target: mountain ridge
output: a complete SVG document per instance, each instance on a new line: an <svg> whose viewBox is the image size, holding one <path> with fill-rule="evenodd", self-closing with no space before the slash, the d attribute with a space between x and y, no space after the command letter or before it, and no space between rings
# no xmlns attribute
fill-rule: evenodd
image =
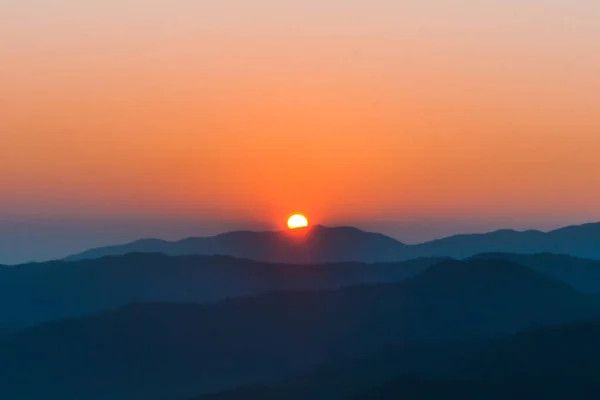
<svg viewBox="0 0 600 400"><path fill-rule="evenodd" d="M566 285L510 262L499 260L472 260L468 261L445 261L429 271L401 283L365 285L333 290L301 292L280 292L226 300L204 305L154 302L138 303L86 317L51 322L25 330L0 340L0 387L15 400L31 400L43 395L59 398L85 398L91 400L145 398L149 400L166 398L183 399L252 382L275 379L312 368L324 362L377 351L388 345L421 342L446 343L474 338L491 338L542 325L581 320L598 316L598 308L588 297Z"/></svg>
<svg viewBox="0 0 600 400"><path fill-rule="evenodd" d="M600 353L597 338L600 333L600 320L593 319L557 325L538 327L488 341L475 341L444 344L412 344L404 346L392 346L369 355L338 360L321 365L314 369L271 384L257 384L199 397L193 400L270 400L281 399L298 400L309 398L316 400L383 399L389 400L400 398L438 399L446 397L476 399L504 399L508 398L527 399L534 397L549 399L584 398L595 399L600 393L600 387L596 378L599 371Z"/></svg>
<svg viewBox="0 0 600 400"><path fill-rule="evenodd" d="M139 301L177 301L204 302L281 290L303 290L335 288L366 283L398 282L420 273L433 264L439 262L442 258L421 259L392 263L381 263L369 264L354 262L327 264L295 264L269 263L226 256L205 256L201 255L169 256L159 253L129 253L125 255L106 256L102 258L77 261L54 261L43 263L32 263L0 269L0 323L19 321L25 326L53 319L84 315Z"/></svg>
<svg viewBox="0 0 600 400"><path fill-rule="evenodd" d="M121 245L95 248L67 257L66 260L71 261L137 252L159 252L169 255L201 254L206 255L230 255L235 257L270 262L280 262L302 264L332 262L393 262L425 257L448 257L464 259L478 254L500 252L530 254L545 253L566 254L584 258L600 259L600 222L569 226L546 232L535 230L518 231L506 229L480 234L460 234L419 244L408 245L388 236L349 227L325 227L320 225L295 231L234 231L208 237L192 237L173 242L157 239L143 239Z"/></svg>

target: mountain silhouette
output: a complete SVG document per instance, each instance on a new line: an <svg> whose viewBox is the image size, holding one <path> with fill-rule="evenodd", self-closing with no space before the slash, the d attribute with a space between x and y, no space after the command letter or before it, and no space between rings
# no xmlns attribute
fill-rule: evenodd
<svg viewBox="0 0 600 400"><path fill-rule="evenodd" d="M315 400L353 400L410 398L427 399L451 398L456 399L529 399L533 398L554 399L596 399L600 394L600 384L597 379L600 374L600 346L597 339L600 334L600 319L568 324L542 327L524 331L517 334L485 342L466 342L437 345L425 344L390 347L366 356L356 357L325 364L312 370L269 385L244 387L216 394L201 396L196 400L241 400L278 399L299 400L309 398Z"/></svg>
<svg viewBox="0 0 600 400"><path fill-rule="evenodd" d="M587 400L597 399L600 392L600 385L592 380L583 378L529 377L507 377L503 379L465 381L439 380L410 376L402 376L382 385L364 389L363 393L357 393L349 394L345 397L339 396L339 392L325 392L327 395L321 395L321 387L305 389L302 387L291 390L277 388L242 388L234 391L199 397L193 400L303 400L309 398L313 400L388 400L407 399L430 400L448 399L455 400L504 400L508 399L525 400L535 399L556 400L578 399ZM354 381L341 381L338 387L345 388L347 384L354 389ZM352 375L347 379L359 378ZM305 396L308 392L310 397Z"/></svg>
<svg viewBox="0 0 600 400"><path fill-rule="evenodd" d="M293 290L321 290L362 284L399 282L418 275L447 258L423 258L401 262L368 264L355 262L305 265L258 262L223 256L168 256L151 253L131 253L125 255L69 262L57 261L0 268L0 334L13 331L42 322L69 317L78 317L138 302L204 302L276 291ZM524 255L504 253L490 253L475 256L474 259L504 260L519 264L544 275L566 283L578 290L591 295L600 303L600 261L553 254Z"/></svg>
<svg viewBox="0 0 600 400"><path fill-rule="evenodd" d="M573 324L540 328L524 332L492 342L479 351L467 353L461 363L456 364L461 370L461 378L419 385L414 392L419 398L430 399L439 398L443 388L444 397L476 399L529 399L533 398L554 399L594 399L600 397L600 384L597 379L600 374L600 347L598 340L600 333L600 320L595 320ZM396 380L376 389L367 391L353 399L391 399L410 391L411 386L406 384L406 380Z"/></svg>
<svg viewBox="0 0 600 400"><path fill-rule="evenodd" d="M564 255L546 253L544 254L522 254L500 253L488 253L474 256L474 258L481 259L498 259L511 261L517 263L535 271L551 277L566 283L580 291L590 294L600 294L600 260L593 260Z"/></svg>
<svg viewBox="0 0 600 400"><path fill-rule="evenodd" d="M355 228L328 228L320 226L294 231L278 232L233 232L206 238L191 238L175 242L170 242L154 239L142 240L123 245L93 249L67 258L67 260L76 260L96 258L112 255L121 255L133 252L155 252L173 255L203 254L208 255L224 255L270 262L303 263L342 262L350 261L363 262L375 262L398 261L424 257L440 257L467 258L482 253L492 253L497 252L530 254L541 253L567 254L585 258L600 259L600 223L568 227L549 232L503 230L482 234L458 235L417 245L406 245L394 239L380 234L365 232Z"/></svg>
<svg viewBox="0 0 600 400"><path fill-rule="evenodd" d="M134 253L125 255L72 262L57 261L0 268L0 333L19 326L27 326L54 319L82 316L138 302L203 302L281 290L317 290L369 283L398 282L418 274L443 259L420 259L403 262L371 264L349 263L302 265L274 264L238 259L222 256L185 256L171 257L161 254Z"/></svg>
<svg viewBox="0 0 600 400"><path fill-rule="evenodd" d="M68 258L67 260L77 260L101 257L111 255L120 255L133 252L156 252L171 255L188 255L192 254L215 255L227 255L236 257L270 262L319 263L352 261L361 262L375 262L396 261L396 256L405 245L389 237L375 233L369 233L353 228L330 228L316 226L310 228L298 229L291 231L256 232L244 231L227 233L212 237L202 238L191 238L175 242L170 242L153 239L142 240L121 246L117 246L95 249Z"/></svg>
<svg viewBox="0 0 600 400"><path fill-rule="evenodd" d="M511 230L500 230L495 232L484 234L458 235L414 246L410 249L416 254L442 255L457 258L466 258L481 253L490 253L497 252L530 254L535 253L545 253L566 254L586 258L600 258L600 223L591 223L582 225L563 228L549 232L544 232L532 230L522 232Z"/></svg>
<svg viewBox="0 0 600 400"><path fill-rule="evenodd" d="M12 400L28 400L40 397L101 399L162 398L185 399L200 394L250 383L282 378L315 367L324 362L377 351L386 345L429 341L441 343L477 338L485 339L537 326L583 319L598 315L596 305L585 295L564 284L512 263L501 260L442 261L420 275L401 283L370 285L324 291L280 292L251 297L226 300L207 305L154 303L136 304L89 317L53 322L29 329L0 340L0 386Z"/></svg>

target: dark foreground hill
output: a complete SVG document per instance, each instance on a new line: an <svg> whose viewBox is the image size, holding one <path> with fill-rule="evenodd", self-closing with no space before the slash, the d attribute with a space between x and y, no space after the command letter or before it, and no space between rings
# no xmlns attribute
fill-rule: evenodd
<svg viewBox="0 0 600 400"><path fill-rule="evenodd" d="M509 377L502 379L489 380L461 381L427 379L411 376L403 376L397 378L392 382L376 387L369 388L363 393L346 393L345 397L336 396L338 392L333 392L331 396L323 397L317 394L313 397L307 396L305 391L301 388L289 391L272 388L249 388L213 395L202 396L193 400L302 400L306 399L317 400L396 400L400 399L419 400L505 400L509 399L520 400L542 399L547 400L596 400L600 394L600 384L590 379L543 377ZM339 385L346 385L345 381Z"/></svg>
<svg viewBox="0 0 600 400"><path fill-rule="evenodd" d="M529 254L544 253L566 254L585 258L600 259L600 223L563 228L551 232L502 230L483 234L458 235L417 245L406 245L391 238L380 234L366 232L353 228L328 228L320 226L291 232L233 232L213 237L201 238L191 238L175 242L169 242L155 239L143 240L123 245L93 249L68 258L70 260L97 258L112 255L120 255L133 252L156 252L172 255L182 255L197 254L212 255L217 254L264 261L294 263L311 263L355 261L360 262L374 262L397 261L423 257L441 257L466 258L482 253L496 252Z"/></svg>
<svg viewBox="0 0 600 400"><path fill-rule="evenodd" d="M11 400L31 400L40 398L131 399L186 399L195 395L250 383L282 378L315 367L319 364L377 351L386 345L420 342L445 343L476 338L485 339L541 325L585 319L597 315L596 307L586 296L563 284L512 263L500 260L475 260L466 262L452 261L439 263L422 274L403 283L367 286L320 292L284 292L224 301L212 305L156 304L139 304L90 317L51 323L30 329L0 341L0 387Z"/></svg>
<svg viewBox="0 0 600 400"><path fill-rule="evenodd" d="M418 274L443 259L423 259L391 264L372 264L346 263L315 265L299 265L271 264L225 257L193 256L170 257L160 254L129 254L129 255L74 262L52 262L0 268L0 332L49 320L85 315L138 302L208 302L226 298L258 294L278 290L321 290L361 284L398 282Z"/></svg>
<svg viewBox="0 0 600 400"><path fill-rule="evenodd" d="M600 332L600 320L591 321L561 326L540 328L492 342L482 350L470 353L461 365L461 379L451 379L448 394L456 398L481 399L529 399L533 398L554 399L595 399L600 397L600 343L598 339ZM406 385L402 382L392 382L373 391L365 391L355 399L393 399L406 391ZM438 390L444 386L443 381L441 386L433 386L434 390L424 385L415 391L420 398L433 399L442 392Z"/></svg>
<svg viewBox="0 0 600 400"><path fill-rule="evenodd" d="M308 372L270 385L241 388L217 394L203 396L196 400L272 400L276 399L299 400L309 398L313 400L390 400L400 398L434 400L442 398L451 399L530 399L534 398L558 400L575 399L596 399L600 394L600 345L597 339L600 335L600 320L591 320L586 322L533 329L511 336L486 342L458 343L442 345L423 345L389 348L371 355L327 364Z"/></svg>

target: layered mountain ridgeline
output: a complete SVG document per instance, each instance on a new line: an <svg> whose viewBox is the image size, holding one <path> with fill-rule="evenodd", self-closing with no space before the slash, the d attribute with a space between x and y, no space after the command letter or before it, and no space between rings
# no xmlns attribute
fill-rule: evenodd
<svg viewBox="0 0 600 400"><path fill-rule="evenodd" d="M380 351L384 346L428 342L446 344L452 341L496 337L536 326L579 320L598 316L597 306L587 296L566 285L515 264L500 260L472 260L468 261L445 261L402 283L365 286L326 291L273 293L255 297L232 299L209 305L179 304L139 304L90 317L49 323L0 340L0 387L12 400L30 400L40 397L102 399L185 399L200 394L250 383L280 379L315 367L322 363Z"/></svg>
<svg viewBox="0 0 600 400"><path fill-rule="evenodd" d="M218 393L202 396L197 400L291 399L340 400L349 398L405 377L418 377L422 380L448 379L451 374L455 378L457 366L462 367L461 361L471 354L484 348L488 341L469 341L456 343L434 344L413 343L399 346L391 346L364 356L352 357L323 364L311 370L274 383L242 387Z"/></svg>
<svg viewBox="0 0 600 400"><path fill-rule="evenodd" d="M1 324L0 325L0 337L9 335L17 332L22 328L21 325L17 324L13 324L6 322Z"/></svg>
<svg viewBox="0 0 600 400"><path fill-rule="evenodd" d="M574 257L566 255L548 254L550 253L533 255L521 254L499 253L489 253L475 256L476 259L498 259L511 261L519 264L538 272L564 282L583 292L591 294L600 294L600 260L593 260Z"/></svg>
<svg viewBox="0 0 600 400"><path fill-rule="evenodd" d="M0 324L8 324L12 329L17 326L26 326L54 319L81 316L138 302L207 302L221 299L281 290L317 290L369 283L398 282L418 274L443 259L421 259L398 263L376 264L345 263L314 265L297 265L271 264L219 256L192 256L170 257L160 254L130 254L75 262L52 262L0 268Z"/></svg>
<svg viewBox="0 0 600 400"><path fill-rule="evenodd" d="M394 347L364 357L352 358L327 364L305 373L268 385L240 388L215 394L202 396L195 400L299 400L309 398L315 400L390 400L400 398L434 400L442 398L459 399L529 399L533 398L554 399L596 399L600 394L600 345L598 341L600 334L600 319L570 324L537 328L506 337L485 342L458 343L441 345L418 345Z"/></svg>
<svg viewBox="0 0 600 400"><path fill-rule="evenodd" d="M236 257L271 262L304 263L351 262L380 262L401 260L398 256L406 246L400 242L381 234L365 232L354 228L326 228L319 225L311 228L282 232L231 232L212 237L200 238L191 238L175 242L170 242L153 239L141 240L125 245L94 249L68 258L68 260L76 260L103 257L109 255L120 255L133 252L156 252L172 255L204 254L213 255L228 255Z"/></svg>
<svg viewBox="0 0 600 400"><path fill-rule="evenodd" d="M464 398L521 399L541 398L546 399L597 399L600 395L600 335L600 319L566 325L534 329L492 342L482 349L465 353L465 358L454 365L459 369L458 379L456 372L448 375L452 384L450 394ZM402 382L392 382L376 391L365 391L356 399L391 399L405 391ZM425 398L434 398L433 394ZM427 387L422 391L427 394Z"/></svg>
<svg viewBox="0 0 600 400"><path fill-rule="evenodd" d="M138 302L204 302L281 290L318 290L363 284L399 282L421 273L431 266L448 259L440 258L426 258L394 263L344 263L308 265L265 263L220 256L185 256L171 257L160 254L141 253L72 262L59 261L0 268L0 334L45 321L69 317L77 317ZM600 294L600 261L551 254L525 255L493 253L475 256L474 259L512 261L535 271L564 282L587 294Z"/></svg>
<svg viewBox="0 0 600 400"><path fill-rule="evenodd" d="M363 393L356 392L346 393L345 397L338 396L339 391L332 391L331 395L323 396L313 390L307 392L300 387L293 390L283 390L278 387L256 388L245 388L234 391L198 397L193 400L303 400L307 398L317 400L396 400L400 399L421 400L438 400L442 399L459 400L504 400L508 399L525 400L537 399L554 400L567 400L572 399L593 400L597 399L600 393L599 384L591 380L574 378L558 379L554 377L508 377L501 379L456 381L429 379L411 376L402 376L389 383L380 386L367 388ZM348 381L341 381L338 385L347 385Z"/></svg>
<svg viewBox="0 0 600 400"><path fill-rule="evenodd" d="M417 245L406 245L391 238L380 234L364 232L354 228L327 228L320 226L292 232L234 232L208 238L192 238L176 242L170 242L152 239L139 241L124 245L94 249L71 257L68 260L76 260L103 257L109 255L120 255L132 252L156 252L172 255L205 254L219 254L264 261L295 263L312 263L353 261L368 262L398 261L422 257L443 257L466 258L482 253L497 252L520 253L527 254L544 253L567 254L585 258L600 259L600 223L569 227L549 232L504 230L483 234L458 235Z"/></svg>
<svg viewBox="0 0 600 400"><path fill-rule="evenodd" d="M566 227L549 232L543 232L534 230L524 231L504 230L483 234L457 235L411 247L413 257L418 254L441 255L458 258L467 258L482 253L499 252L529 254L544 253L565 254L579 257L596 259L600 259L600 223L593 223L583 225Z"/></svg>

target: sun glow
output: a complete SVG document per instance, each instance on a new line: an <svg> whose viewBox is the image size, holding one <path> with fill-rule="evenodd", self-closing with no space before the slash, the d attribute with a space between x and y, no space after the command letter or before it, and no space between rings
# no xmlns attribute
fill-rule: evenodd
<svg viewBox="0 0 600 400"><path fill-rule="evenodd" d="M306 227L308 226L308 221L306 217L300 214L296 214L291 216L288 220L288 225L289 229L294 229Z"/></svg>

